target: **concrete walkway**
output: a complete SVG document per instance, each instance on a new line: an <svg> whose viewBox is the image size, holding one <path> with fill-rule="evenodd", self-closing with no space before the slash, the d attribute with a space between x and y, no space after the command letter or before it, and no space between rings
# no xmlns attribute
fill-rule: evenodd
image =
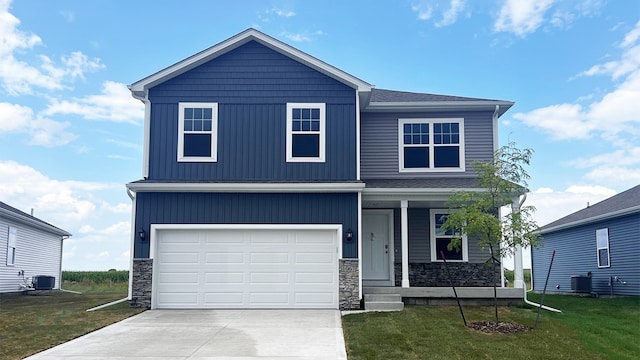
<svg viewBox="0 0 640 360"><path fill-rule="evenodd" d="M335 310L150 310L40 353L28 358L33 360L54 359L217 359L247 360L252 359L322 360L347 359L339 311Z"/></svg>

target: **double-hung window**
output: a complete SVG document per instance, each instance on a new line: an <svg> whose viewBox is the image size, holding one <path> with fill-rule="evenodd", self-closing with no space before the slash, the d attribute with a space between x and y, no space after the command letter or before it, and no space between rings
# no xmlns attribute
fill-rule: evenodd
<svg viewBox="0 0 640 360"><path fill-rule="evenodd" d="M326 107L324 103L287 103L286 108L287 113L286 118L286 129L287 133L286 148L286 162L325 162L325 128L326 116L325 111Z"/></svg>
<svg viewBox="0 0 640 360"><path fill-rule="evenodd" d="M444 230L442 227L446 221L450 211L445 209L432 209L430 212L430 236L431 258L432 261L443 261L441 252L443 251L446 261L468 261L468 243L466 235L455 234L452 230ZM449 250L448 245L454 237L459 237L462 241L460 249L455 249Z"/></svg>
<svg viewBox="0 0 640 360"><path fill-rule="evenodd" d="M597 260L598 268L606 268L610 267L609 239L608 228L604 228L596 230Z"/></svg>
<svg viewBox="0 0 640 360"><path fill-rule="evenodd" d="M8 230L8 237L7 250L6 265L11 266L15 265L16 246L17 240L17 229L14 227L9 227Z"/></svg>
<svg viewBox="0 0 640 360"><path fill-rule="evenodd" d="M460 117L450 119L398 119L399 147L399 171L404 172L465 171L464 148L464 120Z"/></svg>
<svg viewBox="0 0 640 360"><path fill-rule="evenodd" d="M218 103L179 103L178 130L178 162L217 162L217 141Z"/></svg>

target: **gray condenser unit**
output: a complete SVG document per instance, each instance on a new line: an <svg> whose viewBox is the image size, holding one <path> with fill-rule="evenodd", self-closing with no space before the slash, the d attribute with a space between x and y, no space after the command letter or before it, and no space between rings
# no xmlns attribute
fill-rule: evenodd
<svg viewBox="0 0 640 360"><path fill-rule="evenodd" d="M54 288L55 284L55 276L37 275L37 276L33 276L32 280L33 288L36 290L50 290Z"/></svg>
<svg viewBox="0 0 640 360"><path fill-rule="evenodd" d="M573 292L580 293L592 293L592 281L591 274L586 275L577 275L571 276L571 288Z"/></svg>

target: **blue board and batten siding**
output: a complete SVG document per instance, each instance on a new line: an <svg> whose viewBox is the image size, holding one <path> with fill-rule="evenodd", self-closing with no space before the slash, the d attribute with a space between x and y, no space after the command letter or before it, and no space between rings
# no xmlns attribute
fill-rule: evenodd
<svg viewBox="0 0 640 360"><path fill-rule="evenodd" d="M136 231L144 230L148 235L151 224L342 224L344 232L351 228L353 234L353 239L357 239L358 219L358 193L318 193L314 194L288 193L164 193L139 192L136 198ZM134 258L149 258L149 241L136 239L134 251ZM343 235L343 258L357 258L357 241L347 241Z"/></svg>
<svg viewBox="0 0 640 360"><path fill-rule="evenodd" d="M626 286L618 282L613 282L613 295L640 295L640 214L636 213L618 218L554 232L543 234L542 246L532 250L532 261L534 285L534 290L543 290L551 257L552 251L556 249L556 255L549 278L548 291L571 292L571 276L592 274L592 287L594 292L604 295L610 294L612 289L609 285L609 278L617 276L626 282ZM596 240L596 229L608 228L609 236L610 268L598 268L597 263Z"/></svg>
<svg viewBox="0 0 640 360"><path fill-rule="evenodd" d="M150 89L149 98L151 102L149 180L216 181L347 181L356 179L356 90L342 83L256 42L252 41L246 44ZM178 102L218 102L218 161L214 163L197 163L177 162ZM326 103L326 157L324 163L286 163L286 103Z"/></svg>
<svg viewBox="0 0 640 360"><path fill-rule="evenodd" d="M493 143L493 129L492 112L474 111L476 112L417 113L404 113L400 114L388 113L363 113L361 121L361 175L362 179L388 178L415 178L441 176L452 176L451 172L407 173L399 173L398 119L459 118L464 118L465 169L465 173L454 173L455 177L473 176L472 162L477 161L487 161L492 159L494 150Z"/></svg>

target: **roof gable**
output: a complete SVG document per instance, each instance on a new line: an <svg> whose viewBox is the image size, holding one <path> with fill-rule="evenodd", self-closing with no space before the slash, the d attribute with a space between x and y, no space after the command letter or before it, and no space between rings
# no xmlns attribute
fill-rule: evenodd
<svg viewBox="0 0 640 360"><path fill-rule="evenodd" d="M20 222L28 224L32 226L51 233L61 236L71 236L70 233L46 222L13 207L3 202L0 202L0 216L6 217Z"/></svg>
<svg viewBox="0 0 640 360"><path fill-rule="evenodd" d="M636 212L640 212L640 184L634 187L588 207L580 210L548 224L540 228L540 233L547 233L572 227L595 221L603 220Z"/></svg>
<svg viewBox="0 0 640 360"><path fill-rule="evenodd" d="M251 41L255 41L299 62L304 64L361 92L371 92L372 85L367 83L360 79L299 50L265 34L255 29L247 29L247 30L187 58L136 82L128 86L136 98L144 98L149 88L164 82L222 55Z"/></svg>

